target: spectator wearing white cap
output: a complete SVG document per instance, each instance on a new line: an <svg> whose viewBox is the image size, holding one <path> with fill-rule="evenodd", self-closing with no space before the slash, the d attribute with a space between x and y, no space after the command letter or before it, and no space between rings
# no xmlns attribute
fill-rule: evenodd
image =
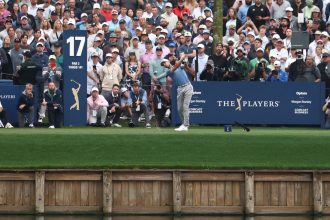
<svg viewBox="0 0 330 220"><path fill-rule="evenodd" d="M326 51L328 54L330 51L330 44L329 39L330 35L327 33L329 32L323 31L321 35L321 39L323 42L323 47Z"/></svg>
<svg viewBox="0 0 330 220"><path fill-rule="evenodd" d="M208 30L207 29L206 25L202 24L200 26L199 24L198 31L198 35L193 39L193 43L197 45L204 40L203 34L204 30ZM211 42L213 42L213 37L209 36Z"/></svg>
<svg viewBox="0 0 330 220"><path fill-rule="evenodd" d="M210 35L210 31L208 30L204 30L203 33L203 41L199 42L205 46L205 54L209 56L211 56L213 52L213 41L211 39Z"/></svg>
<svg viewBox="0 0 330 220"><path fill-rule="evenodd" d="M290 28L294 31L298 31L299 27L298 21L297 17L293 15L293 9L290 5L290 7L287 7L285 10L286 17L289 19L290 23Z"/></svg>
<svg viewBox="0 0 330 220"><path fill-rule="evenodd" d="M198 65L198 70L196 75L195 73L195 77L197 77L197 81L201 81L200 78L200 76L202 72L205 68L207 61L209 57L209 56L205 54L205 46L203 44L199 44L197 45L198 51L197 57ZM194 58L192 62L192 67L195 71L195 64L196 58Z"/></svg>
<svg viewBox="0 0 330 220"><path fill-rule="evenodd" d="M157 39L158 46L157 44L157 46L162 48L163 52L163 57L167 56L170 52L169 48L165 45L166 41L166 37L163 35L159 35ZM155 53L155 48L153 49L154 51Z"/></svg>
<svg viewBox="0 0 330 220"><path fill-rule="evenodd" d="M119 65L114 62L113 57L111 53L107 53L109 54L106 54L106 62L102 68L99 72L99 74L102 84L102 95L107 99L108 99L112 89L112 86L115 84L119 84L123 76L122 75L122 70Z"/></svg>
<svg viewBox="0 0 330 220"><path fill-rule="evenodd" d="M99 55L100 61L101 63L103 60L103 51L100 47L100 46L102 43L102 39L100 37L96 36L93 43L93 46L88 48L87 51L87 60L88 62L91 61L91 55L95 52Z"/></svg>
<svg viewBox="0 0 330 220"><path fill-rule="evenodd" d="M278 60L274 62L275 71L279 72L278 73L278 81L283 82L288 82L288 73L285 71L281 69L281 62ZM273 81L272 79L271 81Z"/></svg>
<svg viewBox="0 0 330 220"><path fill-rule="evenodd" d="M172 29L175 28L176 24L178 20L177 14L176 16L173 12L173 7L172 3L168 2L165 5L166 11L165 13L161 15L168 23L167 29L168 28L171 33L172 31Z"/></svg>
<svg viewBox="0 0 330 220"><path fill-rule="evenodd" d="M223 38L223 44L228 45L229 39L232 39L234 42L234 46L238 41L239 43L239 37L237 33L236 32L236 26L232 25L229 27L228 34L226 34Z"/></svg>
<svg viewBox="0 0 330 220"><path fill-rule="evenodd" d="M101 14L101 7L99 3L94 3L92 12L93 13L89 14L88 18L88 22L90 23L95 22L94 19L95 16L93 15L97 15L99 19L99 23L101 23L106 22L106 18Z"/></svg>
<svg viewBox="0 0 330 220"><path fill-rule="evenodd" d="M101 88L101 83L99 73L101 70L103 66L101 65L99 61L99 57L98 53L95 52L91 54L91 62L90 60L87 64L87 97L89 96L93 87Z"/></svg>
<svg viewBox="0 0 330 220"><path fill-rule="evenodd" d="M312 55L315 50L315 49L317 45L317 41L321 39L322 32L318 30L317 29L314 33L314 41L312 41L309 45L308 51L308 55Z"/></svg>
<svg viewBox="0 0 330 220"><path fill-rule="evenodd" d="M88 21L88 15L86 13L82 13L80 19L80 21L76 23L76 26L77 30L85 30L87 29Z"/></svg>
<svg viewBox="0 0 330 220"><path fill-rule="evenodd" d="M188 62L191 63L193 59L194 58L196 57L196 53L197 45L192 43L192 36L191 32L187 31L184 33L184 37L181 41L182 45L177 49L177 53L180 54L186 54L188 58Z"/></svg>
<svg viewBox="0 0 330 220"><path fill-rule="evenodd" d="M99 92L98 88L94 87L91 91L91 95L87 99L87 121L89 125L96 125L99 119L100 121L100 126L105 127L105 122L107 114L107 108L109 105L104 96L99 94Z"/></svg>
<svg viewBox="0 0 330 220"><path fill-rule="evenodd" d="M212 12L207 6L206 8L206 4L205 0L199 0L198 3L198 7L195 8L192 12L193 13L191 13L194 18L198 19L201 15L203 18L205 14L204 11L207 8Z"/></svg>
<svg viewBox="0 0 330 220"><path fill-rule="evenodd" d="M286 62L288 58L288 51L285 47L284 49L284 43L282 39L281 38L277 40L276 44L274 49L270 50L270 53L272 53L276 54L278 58L281 63L281 69L284 70L285 70L286 64Z"/></svg>
<svg viewBox="0 0 330 220"><path fill-rule="evenodd" d="M125 59L127 59L129 55L129 53L134 52L135 52L137 59L139 60L142 54L143 55L145 52L145 48L141 48L139 43L139 38L136 36L134 36L131 40L131 46L126 49L124 55Z"/></svg>

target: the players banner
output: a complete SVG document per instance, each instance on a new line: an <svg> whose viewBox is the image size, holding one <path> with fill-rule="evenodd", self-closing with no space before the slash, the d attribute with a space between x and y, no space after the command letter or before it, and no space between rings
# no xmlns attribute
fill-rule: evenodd
<svg viewBox="0 0 330 220"><path fill-rule="evenodd" d="M81 126L86 125L87 103L86 97L87 91L87 79L86 75L87 69L87 38L86 31L64 31L63 36L63 55L64 59L63 63L64 69L64 123L65 126Z"/></svg>
<svg viewBox="0 0 330 220"><path fill-rule="evenodd" d="M272 83L250 82L193 82L194 92L190 106L190 120L191 124L232 124L236 121L240 123L253 124L314 125L321 125L324 121L324 115L322 112L322 105L324 104L325 88L324 83L295 83L291 82L287 83ZM178 123L178 115L176 109L176 103L173 104L173 116L174 122Z"/></svg>

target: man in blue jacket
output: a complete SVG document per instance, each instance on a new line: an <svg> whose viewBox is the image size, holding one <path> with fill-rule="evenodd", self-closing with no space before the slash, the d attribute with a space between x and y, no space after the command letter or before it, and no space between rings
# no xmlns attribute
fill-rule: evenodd
<svg viewBox="0 0 330 220"><path fill-rule="evenodd" d="M58 89L56 88L55 83L52 81L48 83L48 88L44 93L44 100L42 103L43 106L47 106L49 124L49 128L60 128L61 126L63 108L62 107L62 92Z"/></svg>
<svg viewBox="0 0 330 220"><path fill-rule="evenodd" d="M33 93L33 85L29 83L27 84L26 85L25 89L22 93L19 99L19 101L17 105L18 117L18 123L20 128L24 127L25 121L25 115L28 115L27 120L28 118L29 127L32 128L35 126L33 125L34 119L34 111L35 97Z"/></svg>

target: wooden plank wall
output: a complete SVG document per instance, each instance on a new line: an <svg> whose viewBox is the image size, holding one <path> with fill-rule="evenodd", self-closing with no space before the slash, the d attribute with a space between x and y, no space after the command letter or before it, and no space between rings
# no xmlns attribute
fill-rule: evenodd
<svg viewBox="0 0 330 220"><path fill-rule="evenodd" d="M0 172L0 213L85 213L150 214L267 214L298 214L315 213L330 214L330 171L251 171L247 172L239 171L203 171L175 170L108 170L86 171L48 170L44 171L4 171Z"/></svg>

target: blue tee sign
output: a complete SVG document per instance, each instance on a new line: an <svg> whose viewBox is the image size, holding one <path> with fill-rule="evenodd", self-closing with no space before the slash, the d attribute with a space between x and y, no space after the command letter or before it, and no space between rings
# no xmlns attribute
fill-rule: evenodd
<svg viewBox="0 0 330 220"><path fill-rule="evenodd" d="M233 124L236 122L247 124L269 124L292 125L322 125L324 122L324 115L322 111L322 106L324 103L325 83L309 83L299 82L277 83L243 82L193 82L194 92L190 105L190 124ZM179 123L175 99L173 99L173 113L172 117L175 124ZM176 97L176 89L172 93L173 97Z"/></svg>
<svg viewBox="0 0 330 220"><path fill-rule="evenodd" d="M87 36L85 31L63 31L63 53L64 61L63 59L64 73L64 126L86 126L87 102L86 96L87 92L87 79L86 75L87 69Z"/></svg>

